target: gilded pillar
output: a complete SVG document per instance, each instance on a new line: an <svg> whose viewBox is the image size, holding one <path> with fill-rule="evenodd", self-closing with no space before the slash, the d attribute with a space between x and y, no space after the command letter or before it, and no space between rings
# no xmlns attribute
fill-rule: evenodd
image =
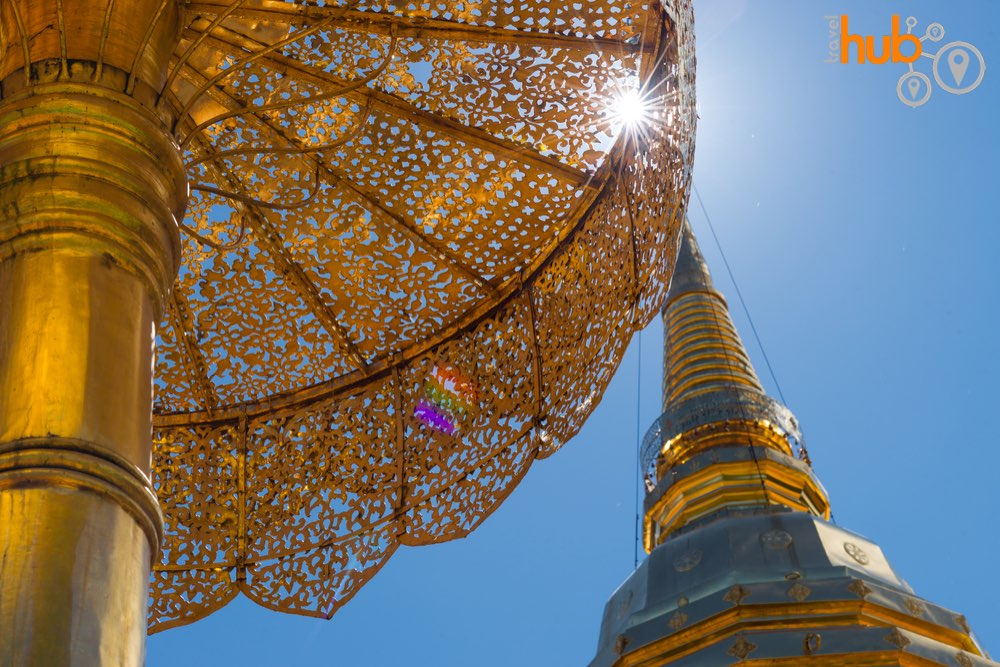
<svg viewBox="0 0 1000 667"><path fill-rule="evenodd" d="M0 666L139 666L143 659L149 567L160 546L162 519L150 481L152 376L155 329L180 264L178 221L183 214L186 197L184 170L166 119L154 113L156 93L175 43L179 11L174 2L91 3L70 1L32 2L5 2L0 11L0 252Z"/></svg>

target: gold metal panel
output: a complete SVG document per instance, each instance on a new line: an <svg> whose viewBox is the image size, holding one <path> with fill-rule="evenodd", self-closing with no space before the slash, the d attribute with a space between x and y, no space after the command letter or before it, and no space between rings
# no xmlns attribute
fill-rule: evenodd
<svg viewBox="0 0 1000 667"><path fill-rule="evenodd" d="M444 0L432 4L308 6L290 2L203 2L190 4L158 111L173 119L192 185L181 272L158 335L154 473L168 522L164 560L154 569L152 631L198 619L242 592L266 607L328 617L366 582L401 544L426 544L467 535L502 502L536 459L548 456L576 432L598 402L634 330L650 320L662 300L687 199L694 121L691 7L684 1L672 17L660 6L590 0L570 16L561 3L467 5ZM476 396L445 433L422 419L432 376L443 367L461 376ZM657 89L655 121L631 139L607 118L608 107L637 74Z"/></svg>

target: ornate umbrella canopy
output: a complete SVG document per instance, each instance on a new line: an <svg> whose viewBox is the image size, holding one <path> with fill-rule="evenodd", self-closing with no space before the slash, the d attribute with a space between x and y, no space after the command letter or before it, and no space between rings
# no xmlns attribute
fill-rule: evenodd
<svg viewBox="0 0 1000 667"><path fill-rule="evenodd" d="M153 570L151 631L191 622L224 605L240 591L267 608L328 617L371 577L400 544L426 544L468 535L507 496L534 460L548 456L576 432L597 403L633 332L654 316L670 273L688 188L695 122L691 12L688 0L642 3L619 0L413 3L365 2L333 3L219 0L186 3L181 36L157 104L175 124L191 187L181 270L158 334L153 479L167 520L162 560ZM646 117L632 125L625 116L635 111Z"/></svg>

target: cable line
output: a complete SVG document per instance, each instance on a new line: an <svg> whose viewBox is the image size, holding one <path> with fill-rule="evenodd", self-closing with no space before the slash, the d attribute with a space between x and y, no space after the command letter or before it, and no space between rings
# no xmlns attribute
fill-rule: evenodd
<svg viewBox="0 0 1000 667"><path fill-rule="evenodd" d="M696 185L692 183L694 192L707 222L730 279L733 284L742 308L752 329L753 334L775 386L783 404L788 405L775 374L743 296L720 242L719 238Z"/></svg>

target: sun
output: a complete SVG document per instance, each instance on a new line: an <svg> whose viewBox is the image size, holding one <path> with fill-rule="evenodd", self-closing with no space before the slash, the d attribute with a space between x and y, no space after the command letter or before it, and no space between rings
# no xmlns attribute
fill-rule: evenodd
<svg viewBox="0 0 1000 667"><path fill-rule="evenodd" d="M659 129L670 122L670 116L664 108L665 99L654 90L635 83L621 88L608 102L606 116L610 127L608 133L615 137L623 135L641 141L646 141Z"/></svg>
<svg viewBox="0 0 1000 667"><path fill-rule="evenodd" d="M627 129L637 129L651 121L651 106L649 102L638 89L628 89L618 96L613 105L612 112L612 117Z"/></svg>

